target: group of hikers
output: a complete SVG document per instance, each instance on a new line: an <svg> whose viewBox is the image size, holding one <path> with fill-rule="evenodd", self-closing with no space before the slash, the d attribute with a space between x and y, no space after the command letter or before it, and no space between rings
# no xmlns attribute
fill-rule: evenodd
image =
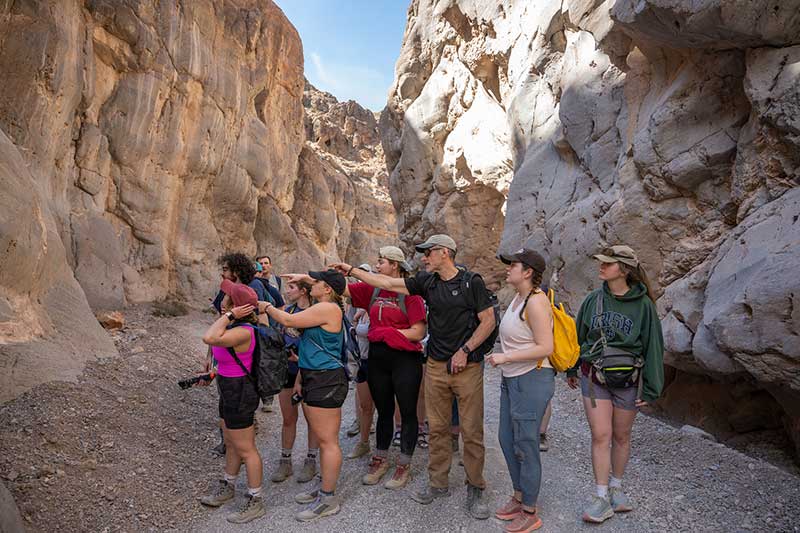
<svg viewBox="0 0 800 533"><path fill-rule="evenodd" d="M268 256L253 261L241 253L221 257L222 280L216 304L221 314L202 337L214 362L219 393L219 412L225 458L224 478L200 502L216 508L233 499L241 464L246 466L248 492L240 509L227 517L233 523L246 523L267 513L262 498L262 460L255 443L254 420L260 397L247 373L252 369L257 325L268 325L284 334L290 373L278 397L282 416L281 458L271 481L280 482L293 475L292 456L300 403L308 426L308 450L298 482L320 478L314 488L296 495L295 501L306 506L294 516L303 522L338 513L342 503L336 492L342 461L340 444L341 410L351 383L339 356L345 339L346 300L364 357L355 380L358 419L349 434L362 437L349 457L368 455L373 408L376 412L375 449L361 482L375 486L392 470L383 487L398 490L409 483L411 458L419 444L428 447L428 482L409 497L423 506L449 494L448 479L458 431L462 439L468 516L481 520L490 518L484 475L484 373L486 363L501 370L499 440L514 491L494 513L508 532L530 532L543 525L536 507L541 484L540 435L554 392L554 306L541 287L547 262L535 249L497 255L506 266L506 281L516 292L498 325L495 306L482 278L456 264L457 245L451 237L439 234L415 245L423 267L414 275L400 247L382 246L373 266L334 263L325 270L274 277ZM630 452L631 430L638 409L659 397L663 384L663 340L651 286L633 249L619 244L596 254L602 287L586 295L575 320L580 356L566 372L568 387L580 388L591 433L591 456L597 490L581 518L597 524L633 508L621 485ZM390 462L389 449L399 444L399 454ZM499 349L493 342L498 327Z"/></svg>

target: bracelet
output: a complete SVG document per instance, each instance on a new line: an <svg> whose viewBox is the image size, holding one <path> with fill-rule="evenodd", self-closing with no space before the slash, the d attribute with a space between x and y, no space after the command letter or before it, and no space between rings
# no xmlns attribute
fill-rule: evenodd
<svg viewBox="0 0 800 533"><path fill-rule="evenodd" d="M347 277L351 277L350 276L355 267L351 266L351 267L348 271L346 275Z"/></svg>

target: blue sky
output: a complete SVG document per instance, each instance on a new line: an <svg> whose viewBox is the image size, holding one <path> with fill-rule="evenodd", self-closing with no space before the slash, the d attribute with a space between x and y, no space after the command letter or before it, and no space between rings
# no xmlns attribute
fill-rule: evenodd
<svg viewBox="0 0 800 533"><path fill-rule="evenodd" d="M406 21L406 15L410 0L355 0L351 1L331 0L275 0L298 31L303 43L305 62L305 76L315 87L331 93L340 100L352 99L374 111L379 111L386 105L386 96L393 80L395 62L398 58Z"/></svg>

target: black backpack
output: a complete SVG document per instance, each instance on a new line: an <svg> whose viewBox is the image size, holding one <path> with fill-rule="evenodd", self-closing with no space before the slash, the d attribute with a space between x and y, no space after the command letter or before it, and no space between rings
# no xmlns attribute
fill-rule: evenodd
<svg viewBox="0 0 800 533"><path fill-rule="evenodd" d="M500 318L500 307L498 298L494 292L486 288L486 295L494 310L495 322L495 327L488 337L470 354L468 360L474 362L479 362L483 360L484 356L492 351L499 335ZM463 273L461 281L461 291L467 299L468 304L473 310L471 317L468 336L463 342L467 341L477 328L479 324L477 305L473 300L471 290L471 285L476 277L481 277L480 274L458 267ZM439 277L438 274L434 274L427 281L424 288L426 293Z"/></svg>
<svg viewBox="0 0 800 533"><path fill-rule="evenodd" d="M339 354L332 354L327 351L312 339L309 339L311 343L324 353L336 361L345 371L346 376L349 382L355 380L362 365L362 357L354 328L347 317L342 315L342 327L343 339Z"/></svg>
<svg viewBox="0 0 800 533"><path fill-rule="evenodd" d="M285 351L285 342L282 334L273 328L259 324L256 328L253 324L237 322L230 327L241 326L249 327L255 330L256 347L253 352L253 363L250 373L238 357L233 348L228 348L229 352L240 367L244 370L248 377L255 386L260 398L266 398L278 394L286 381L288 372L288 362Z"/></svg>

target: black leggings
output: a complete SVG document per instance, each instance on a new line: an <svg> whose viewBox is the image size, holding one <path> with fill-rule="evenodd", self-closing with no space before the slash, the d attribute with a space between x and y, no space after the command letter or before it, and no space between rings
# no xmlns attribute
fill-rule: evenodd
<svg viewBox="0 0 800 533"><path fill-rule="evenodd" d="M370 343L369 360L368 384L378 415L376 427L377 450L388 450L393 439L395 399L397 399L401 416L401 453L408 456L413 454L418 436L417 402L422 378L422 353L394 349L383 343Z"/></svg>

